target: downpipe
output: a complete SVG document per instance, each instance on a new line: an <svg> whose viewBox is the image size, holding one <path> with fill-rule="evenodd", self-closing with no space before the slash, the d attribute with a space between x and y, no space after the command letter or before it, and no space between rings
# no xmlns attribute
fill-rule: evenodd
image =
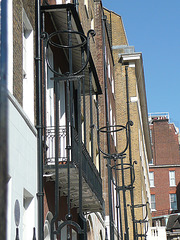
<svg viewBox="0 0 180 240"><path fill-rule="evenodd" d="M44 200L43 185L43 125L42 118L43 120L42 113L43 110L42 105L42 56L41 47L42 47L40 35L41 35L41 15L40 10L41 2L40 0L36 0L35 3L35 19L36 41L36 56L35 60L36 66L36 117L37 139L37 155L38 183L38 191L37 195L38 201L38 238L39 240L43 240L44 238L44 208L43 204Z"/></svg>

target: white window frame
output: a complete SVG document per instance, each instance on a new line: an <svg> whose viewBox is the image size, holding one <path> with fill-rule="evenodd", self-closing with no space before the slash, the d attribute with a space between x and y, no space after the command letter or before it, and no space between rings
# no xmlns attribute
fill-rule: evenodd
<svg viewBox="0 0 180 240"><path fill-rule="evenodd" d="M56 0L56 4L62 4L62 0Z"/></svg>
<svg viewBox="0 0 180 240"><path fill-rule="evenodd" d="M87 15L88 15L88 11L89 5L88 7L89 3L88 5L88 0L84 0L84 4L86 11Z"/></svg>
<svg viewBox="0 0 180 240"><path fill-rule="evenodd" d="M174 170L170 170L169 173L169 182L170 186L176 186L175 173L175 171Z"/></svg>
<svg viewBox="0 0 180 240"><path fill-rule="evenodd" d="M92 12L91 13L91 29L95 30L94 29L94 18Z"/></svg>
<svg viewBox="0 0 180 240"><path fill-rule="evenodd" d="M110 103L110 111L109 109L110 113L110 126L114 125L113 124L113 116L112 107ZM112 137L114 133L112 130L114 130L112 126L110 129Z"/></svg>
<svg viewBox="0 0 180 240"><path fill-rule="evenodd" d="M149 172L149 177L150 187L155 187L154 182L154 172Z"/></svg>
<svg viewBox="0 0 180 240"><path fill-rule="evenodd" d="M170 195L169 193L170 205L170 210L177 210L177 198L176 193L171 193ZM172 203L176 203L176 207L174 208L172 208ZM174 199L176 200L172 201L174 197Z"/></svg>
<svg viewBox="0 0 180 240"><path fill-rule="evenodd" d="M156 205L155 194L151 194L151 207L152 211L155 211L156 209ZM152 199L152 195L153 197L155 199ZM153 201L152 202L152 200L153 200Z"/></svg>
<svg viewBox="0 0 180 240"><path fill-rule="evenodd" d="M108 59L108 77L111 81L111 70L109 58Z"/></svg>
<svg viewBox="0 0 180 240"><path fill-rule="evenodd" d="M112 77L112 82L111 80L112 88L112 92L114 96L115 90L115 85L113 75Z"/></svg>
<svg viewBox="0 0 180 240"><path fill-rule="evenodd" d="M113 120L114 130L114 144L116 148L117 144L117 136L116 133L117 135L116 129L115 125L116 127L116 121L114 116Z"/></svg>

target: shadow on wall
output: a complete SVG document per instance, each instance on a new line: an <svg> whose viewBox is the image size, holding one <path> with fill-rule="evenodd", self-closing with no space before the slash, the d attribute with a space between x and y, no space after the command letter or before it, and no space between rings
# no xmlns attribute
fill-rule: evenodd
<svg viewBox="0 0 180 240"><path fill-rule="evenodd" d="M179 182L176 188L177 202L177 207L179 213L180 211L180 182Z"/></svg>

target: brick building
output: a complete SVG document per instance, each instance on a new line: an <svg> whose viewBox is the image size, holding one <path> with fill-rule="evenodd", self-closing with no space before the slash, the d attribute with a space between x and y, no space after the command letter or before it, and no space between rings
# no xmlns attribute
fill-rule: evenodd
<svg viewBox="0 0 180 240"><path fill-rule="evenodd" d="M8 1L8 23L7 27L8 31L7 41L8 45L8 72L7 76L8 84L8 157L8 192L7 227L7 239L14 239L18 234L21 238L28 239L27 236L32 239L34 229L37 229L37 214L38 208L36 195L37 191L37 132L35 126L35 108L36 102L34 97L35 95L35 72L34 68L35 46L35 40L34 36L35 30L35 7L33 3L29 3L29 1L21 1L15 0L13 1Z"/></svg>
<svg viewBox="0 0 180 240"><path fill-rule="evenodd" d="M129 239L146 238L147 230L147 225L151 226L151 211L149 203L150 201L150 192L148 172L148 163L152 160L152 155L149 132L147 109L146 95L143 65L142 54L134 52L134 47L128 45L128 41L121 16L109 10L105 9L105 15L107 15L107 22L114 61L115 90L116 108L116 125L126 126L130 132L128 135L129 143L127 150L119 160L121 165L119 173L120 196L121 202L120 206L122 210L121 214L122 218L122 233L121 237L126 237ZM117 134L117 152L122 152L125 147L127 136L120 130ZM124 180L122 177L124 174Z"/></svg>
<svg viewBox="0 0 180 240"><path fill-rule="evenodd" d="M179 193L180 165L179 144L178 138L179 132L177 127L172 123L170 123L169 114L167 113L156 113L154 114L149 114L149 119L151 138L151 142L153 153L153 160L149 166L149 170L151 193L151 203L153 222L154 226L166 226L169 214L180 212Z"/></svg>
<svg viewBox="0 0 180 240"><path fill-rule="evenodd" d="M146 204L149 200L149 188L147 164L151 156L148 126L147 121L147 109L142 58L142 54L134 52L128 45L121 17L113 12L103 9L102 2L98 0L45 0L33 2L25 0L8 1L8 104L9 108L8 125L9 162L8 183L8 220L7 224L8 240L14 239L19 235L20 239L32 239L33 235L40 239L73 239L108 239L113 240L121 237L136 238L140 230L140 226L134 236L132 229L136 227L133 215L136 214L136 226L144 219L143 234L145 234L147 222L151 220L149 208ZM129 169L125 177L126 184L121 192L122 174L115 166L121 162ZM125 73L124 63L128 64L128 73L129 81L127 87ZM127 111L127 89L129 90L130 109ZM126 161L122 152L125 147L126 151ZM129 120L127 112L131 112ZM129 131L131 127L131 142ZM137 208L137 215L133 208ZM123 132L123 137L118 133Z"/></svg>

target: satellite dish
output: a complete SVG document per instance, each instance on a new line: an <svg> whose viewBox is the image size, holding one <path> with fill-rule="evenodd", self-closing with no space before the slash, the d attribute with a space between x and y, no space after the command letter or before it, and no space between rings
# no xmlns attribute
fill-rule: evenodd
<svg viewBox="0 0 180 240"><path fill-rule="evenodd" d="M18 228L20 221L20 205L18 200L16 200L15 203L14 209L14 213L15 223Z"/></svg>

